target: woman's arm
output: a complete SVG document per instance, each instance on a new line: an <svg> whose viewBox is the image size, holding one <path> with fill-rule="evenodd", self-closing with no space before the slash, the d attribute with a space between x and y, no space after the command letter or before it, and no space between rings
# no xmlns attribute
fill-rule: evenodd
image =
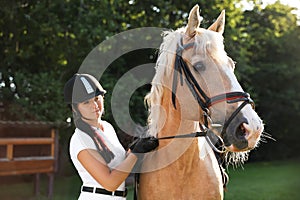
<svg viewBox="0 0 300 200"><path fill-rule="evenodd" d="M91 175L91 176L107 190L111 191L115 191L128 176L129 175L137 160L137 158L134 154L130 153L129 154L126 158L116 169L110 170L110 169L107 165L104 160L99 154L96 150L86 149L81 151L80 151L77 157L80 162L83 166Z"/></svg>

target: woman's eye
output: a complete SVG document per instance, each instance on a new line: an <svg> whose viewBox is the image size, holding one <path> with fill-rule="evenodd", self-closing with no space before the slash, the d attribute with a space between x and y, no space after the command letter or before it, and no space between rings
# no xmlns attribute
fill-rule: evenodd
<svg viewBox="0 0 300 200"><path fill-rule="evenodd" d="M94 100L95 101L100 101L102 97L103 98L105 97L101 95L97 96L96 96Z"/></svg>
<svg viewBox="0 0 300 200"><path fill-rule="evenodd" d="M204 71L205 70L205 66L202 62L198 62L194 64L193 63L193 67L194 67L196 71Z"/></svg>

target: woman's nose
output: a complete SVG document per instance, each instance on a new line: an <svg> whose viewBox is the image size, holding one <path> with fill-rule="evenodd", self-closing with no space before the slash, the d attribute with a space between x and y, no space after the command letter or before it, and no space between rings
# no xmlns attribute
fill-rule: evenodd
<svg viewBox="0 0 300 200"><path fill-rule="evenodd" d="M95 100L94 103L95 108L101 108L102 106L102 104L100 100Z"/></svg>
<svg viewBox="0 0 300 200"><path fill-rule="evenodd" d="M93 107L96 108L100 107L99 106L97 101L94 101L93 103Z"/></svg>

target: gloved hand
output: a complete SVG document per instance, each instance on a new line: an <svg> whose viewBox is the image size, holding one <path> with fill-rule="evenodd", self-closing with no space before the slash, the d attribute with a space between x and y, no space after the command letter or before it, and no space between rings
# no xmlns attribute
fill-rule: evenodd
<svg viewBox="0 0 300 200"><path fill-rule="evenodd" d="M134 141L129 145L129 149L130 149L132 153L146 153L151 151L158 147L159 143L158 139L152 136L151 137L141 138L139 138Z"/></svg>

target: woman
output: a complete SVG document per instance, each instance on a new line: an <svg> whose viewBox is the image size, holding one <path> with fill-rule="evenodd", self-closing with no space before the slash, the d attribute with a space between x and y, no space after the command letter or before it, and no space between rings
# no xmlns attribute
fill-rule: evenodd
<svg viewBox="0 0 300 200"><path fill-rule="evenodd" d="M101 119L104 110L103 97L106 92L99 83L93 76L86 74L76 74L65 84L64 91L64 95L66 103L71 104L76 128L74 133L71 138L70 143L70 153L71 159L81 178L83 183L79 199L84 200L111 199L126 200L125 180L134 166L138 159L137 154L144 153L154 150L158 145L158 140L152 137L139 139L132 145L127 153L125 151L118 139L114 129L111 124Z"/></svg>

